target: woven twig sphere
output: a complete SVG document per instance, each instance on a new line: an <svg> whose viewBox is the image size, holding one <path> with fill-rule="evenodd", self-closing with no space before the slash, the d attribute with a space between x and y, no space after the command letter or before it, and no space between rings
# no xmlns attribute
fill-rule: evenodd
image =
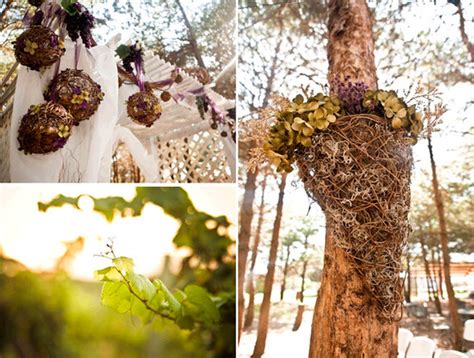
<svg viewBox="0 0 474 358"><path fill-rule="evenodd" d="M403 299L400 275L401 269L401 257L410 229L408 218L410 202L410 176L412 164L411 146L404 130L395 130L381 118L373 115L354 115L340 118L325 131L315 135L312 140L312 146L297 153L297 163L302 181L309 196L320 204L326 214L328 229L332 231L336 246L344 250L353 266L355 273L360 276L382 318L392 320L400 313L400 305Z"/></svg>
<svg viewBox="0 0 474 358"><path fill-rule="evenodd" d="M159 99L150 91L143 91L133 94L135 95L130 96L127 102L127 112L130 118L135 122L146 126L147 127L151 127L155 121L159 119L161 115L162 110Z"/></svg>
<svg viewBox="0 0 474 358"><path fill-rule="evenodd" d="M27 114L22 118L18 133L19 150L23 151L27 154L45 154L54 152L64 147L71 133L71 129L74 123L73 118L64 107L51 101L40 105L35 105L30 107Z"/></svg>
<svg viewBox="0 0 474 358"><path fill-rule="evenodd" d="M46 101L53 101L60 104L67 109L74 119L74 124L78 125L81 121L89 119L97 110L104 97L104 94L101 89L100 85L95 82L89 75L80 70L66 69L60 73L57 77L52 80L45 94Z"/></svg>
<svg viewBox="0 0 474 358"><path fill-rule="evenodd" d="M28 67L33 70L39 70L43 67L48 67L55 63L66 52L62 42L54 32L48 28L43 26L32 26L21 34L17 39L15 43L15 56L18 62L23 65Z"/></svg>

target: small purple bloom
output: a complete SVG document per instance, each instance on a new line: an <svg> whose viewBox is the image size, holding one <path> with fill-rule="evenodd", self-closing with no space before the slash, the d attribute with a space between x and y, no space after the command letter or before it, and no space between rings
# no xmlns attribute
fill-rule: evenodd
<svg viewBox="0 0 474 358"><path fill-rule="evenodd" d="M83 101L80 108L83 109L87 109L88 106L87 101Z"/></svg>
<svg viewBox="0 0 474 358"><path fill-rule="evenodd" d="M75 86L75 87L72 88L72 93L75 94L79 95L81 93L81 89L80 88Z"/></svg>
<svg viewBox="0 0 474 358"><path fill-rule="evenodd" d="M62 148L64 147L66 143L66 139L60 137L55 140L54 145L57 148Z"/></svg>

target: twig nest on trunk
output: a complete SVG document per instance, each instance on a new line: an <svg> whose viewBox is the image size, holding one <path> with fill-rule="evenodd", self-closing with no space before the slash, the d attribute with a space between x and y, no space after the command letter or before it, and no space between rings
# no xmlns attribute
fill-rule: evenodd
<svg viewBox="0 0 474 358"><path fill-rule="evenodd" d="M49 28L42 26L32 26L21 34L17 39L15 43L15 56L18 62L23 65L28 67L33 70L39 70L43 67L48 67L55 63L65 52L64 44L56 34Z"/></svg>
<svg viewBox="0 0 474 358"><path fill-rule="evenodd" d="M45 154L54 152L64 147L71 133L71 129L74 122L72 115L61 105L50 101L39 105L34 105L30 107L27 114L22 118L18 133L19 150L23 151L27 154Z"/></svg>
<svg viewBox="0 0 474 358"><path fill-rule="evenodd" d="M130 118L135 122L143 125L147 127L151 127L155 121L159 119L162 112L162 108L159 99L150 91L143 91L133 94L135 95L130 96L127 102L127 112Z"/></svg>
<svg viewBox="0 0 474 358"><path fill-rule="evenodd" d="M400 276L401 268L401 255L410 230L408 219L408 214L410 203L410 175L412 163L411 144L406 131L393 129L385 119L374 115L361 114L341 117L331 125L331 130L316 132L311 140L311 145L300 149L296 153L296 160L299 170L299 175L309 196L321 205L326 215L328 222L328 227L335 240L335 245L345 251L356 272L361 278L379 312L381 318L391 320L395 319L403 299Z"/></svg>
<svg viewBox="0 0 474 358"><path fill-rule="evenodd" d="M53 101L63 106L73 116L75 125L78 125L81 121L89 119L97 110L104 97L104 94L101 89L100 85L95 82L89 75L80 70L70 69L66 69L60 73L57 77L52 80L45 94L46 101Z"/></svg>

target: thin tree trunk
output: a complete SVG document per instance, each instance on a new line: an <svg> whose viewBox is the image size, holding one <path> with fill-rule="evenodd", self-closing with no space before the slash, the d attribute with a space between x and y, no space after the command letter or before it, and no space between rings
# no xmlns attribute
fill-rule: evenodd
<svg viewBox="0 0 474 358"><path fill-rule="evenodd" d="M250 265L248 278L247 289L249 297L249 301L248 306L246 312L244 323L244 329L247 329L251 327L254 319L255 303L254 270L258 253L258 248L260 243L261 233L262 228L263 224L265 207L265 196L267 176L265 175L263 179L262 186L262 191L260 204L259 209L259 214L255 238L252 249L252 253L250 261Z"/></svg>
<svg viewBox="0 0 474 358"><path fill-rule="evenodd" d="M432 182L435 205L437 210L440 230L440 236L443 258L443 266L445 282L448 299L449 309L453 332L454 344L454 348L457 350L461 350L463 341L462 335L463 329L457 309L455 294L451 280L450 273L450 259L448 245L448 239L446 222L444 209L444 205L439 186L431 139L430 133L428 136L428 145L432 174Z"/></svg>
<svg viewBox="0 0 474 358"><path fill-rule="evenodd" d="M442 298L443 299L444 299L443 280L443 274L441 258L441 253L438 245L436 245L437 258L438 270L439 280L440 294Z"/></svg>
<svg viewBox="0 0 474 358"><path fill-rule="evenodd" d="M434 283L432 278L431 271L429 267L429 263L427 255L427 249L426 251L425 241L423 237L423 233L421 233L420 238L420 242L422 249L422 253L425 270L428 286L429 290L431 286L431 293L438 314L442 315L441 305L438 294L438 291L436 287L434 287Z"/></svg>
<svg viewBox="0 0 474 358"><path fill-rule="evenodd" d="M305 309L305 305L302 303L298 305L298 308L296 318L293 326L292 331L297 331L301 325Z"/></svg>
<svg viewBox="0 0 474 358"><path fill-rule="evenodd" d="M188 31L189 38L188 39L195 58L196 58L197 61L200 68L206 69L197 41L193 28L181 3L180 0L175 0L177 5L180 10L182 16L186 27Z"/></svg>
<svg viewBox="0 0 474 358"><path fill-rule="evenodd" d="M276 260L278 249L279 235L283 211L283 205L284 193L286 185L287 174L285 172L281 177L281 181L279 187L279 195L276 210L276 214L273 228L267 272L264 285L264 294L260 310L256 344L251 358L259 358L264 354L266 341L268 330L269 317L271 302L271 297L274 278Z"/></svg>
<svg viewBox="0 0 474 358"><path fill-rule="evenodd" d="M405 301L408 303L412 302L411 301L411 262L410 264L411 257L408 250L406 259L407 263L407 278L406 276L407 284L407 288L405 292Z"/></svg>
<svg viewBox="0 0 474 358"><path fill-rule="evenodd" d="M305 258L303 262L303 267L301 275L301 281L300 298L300 302L303 303L304 299L305 283L306 271L307 273L308 258ZM305 253L306 253L308 249L309 239L309 235L307 235L306 237L305 235L304 248Z"/></svg>
<svg viewBox="0 0 474 358"><path fill-rule="evenodd" d="M305 283L305 279L307 270L308 260L306 257L303 262L303 266L301 276L301 286L299 294L299 300L300 302L294 324L292 329L293 331L297 331L301 325L305 308L304 301ZM309 235L308 234L305 238L304 245L304 250L306 254L308 247L308 245Z"/></svg>
<svg viewBox="0 0 474 358"><path fill-rule="evenodd" d="M371 301L371 296L359 275L355 273L348 256L343 249L336 246L335 229L340 222L326 214L326 238L323 273L313 318L309 358L332 357L397 357L397 322L381 319L376 307ZM372 22L369 8L364 0L329 0L328 40L329 79L336 76L350 76L352 81L364 81L371 90L378 89L374 57L374 42L372 32Z"/></svg>
<svg viewBox="0 0 474 358"><path fill-rule="evenodd" d="M460 16L460 28L461 36L462 40L466 47L469 53L471 58L471 62L474 62L474 45L471 41L470 43L465 27L465 20L462 8L461 1L462 0L458 0L458 4L457 4L459 16Z"/></svg>
<svg viewBox="0 0 474 358"><path fill-rule="evenodd" d="M289 264L290 250L290 245L288 245L286 249L287 249L286 254L283 272L283 276L281 285L280 296L280 301L283 301L285 289L286 289L286 282Z"/></svg>
<svg viewBox="0 0 474 358"><path fill-rule="evenodd" d="M431 239L430 251L431 261L431 265L433 273L432 278L435 285L435 288L438 295L438 300L441 295L440 283L439 278L439 266L437 272L436 263L436 257L434 245L432 238ZM442 312L439 313L442 314Z"/></svg>
<svg viewBox="0 0 474 358"><path fill-rule="evenodd" d="M238 245L238 253L239 257L238 262L238 340L240 340L242 330L243 316L245 304L244 299L244 283L247 259L249 248L249 241L253 216L253 204L255 196L256 182L258 172L247 172L247 179L245 185L245 190L240 212L240 225Z"/></svg>

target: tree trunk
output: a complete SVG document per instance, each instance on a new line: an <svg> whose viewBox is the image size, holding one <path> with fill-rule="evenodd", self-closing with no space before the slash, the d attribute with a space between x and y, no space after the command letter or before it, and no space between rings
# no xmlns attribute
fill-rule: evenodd
<svg viewBox="0 0 474 358"><path fill-rule="evenodd" d="M427 255L427 249L426 251L425 241L423 237L423 233L421 233L420 238L420 242L422 250L422 253L425 270L426 277L428 285L428 290L429 292L431 287L431 295L435 304L436 309L438 314L442 315L441 304L439 299L437 287L434 286L434 283L432 278L431 271L429 267L429 263Z"/></svg>
<svg viewBox="0 0 474 358"><path fill-rule="evenodd" d="M300 298L300 302L303 303L304 299L305 283L306 271L307 273L308 258L305 257L304 261L303 262L303 267L301 275L301 281ZM308 247L309 235L307 236L305 236L304 246L304 250L306 254Z"/></svg>
<svg viewBox="0 0 474 358"><path fill-rule="evenodd" d="M439 186L430 133L428 136L428 145L432 174L432 182L435 205L437 210L439 223L441 247L442 247L444 276L448 300L450 316L453 331L454 347L457 350L461 350L463 341L462 335L463 329L457 309L456 300L450 274L450 259L448 245L448 239L446 222L444 209L444 205Z"/></svg>
<svg viewBox="0 0 474 358"><path fill-rule="evenodd" d="M397 322L381 319L379 312L361 278L353 269L350 259L343 249L335 245L336 240L335 231L339 222L326 214L326 238L323 273L313 318L309 357L313 358L328 357L397 357ZM377 81L374 58L374 42L372 32L372 22L370 12L365 0L329 0L328 40L329 79L335 76L350 76L352 81L364 81L370 89L377 89Z"/></svg>
<svg viewBox="0 0 474 358"><path fill-rule="evenodd" d="M244 298L244 282L249 246L249 241L253 216L253 203L255 195L257 172L247 172L247 179L245 185L245 190L240 213L240 225L238 245L238 253L239 257L238 264L238 341L240 339L242 328L243 313L245 305Z"/></svg>
<svg viewBox="0 0 474 358"><path fill-rule="evenodd" d="M457 4L459 16L460 18L460 31L462 40L466 47L469 53L471 58L471 62L474 62L474 45L471 41L470 43L465 27L465 20L461 2L461 0L458 0L458 4Z"/></svg>
<svg viewBox="0 0 474 358"><path fill-rule="evenodd" d="M274 278L276 260L278 249L279 235L283 211L283 206L284 192L286 185L287 174L285 172L281 177L281 181L279 187L279 195L276 210L276 214L273 228L267 272L264 285L264 295L260 310L256 344L251 358L259 358L264 354L266 341L268 330L269 317L271 302L271 297Z"/></svg>
<svg viewBox="0 0 474 358"><path fill-rule="evenodd" d="M248 306L246 312L244 323L244 329L247 329L251 327L253 322L254 317L255 305L255 301L254 270L258 253L258 249L260 241L263 223L265 207L265 194L267 177L264 176L262 184L262 191L260 204L259 209L259 214L255 238L253 244L248 277L248 284L247 289L249 297L249 301Z"/></svg>
<svg viewBox="0 0 474 358"><path fill-rule="evenodd" d="M437 260L438 270L439 281L440 295L442 299L444 299L443 280L442 266L441 257L441 253L438 245L436 245Z"/></svg>
<svg viewBox="0 0 474 358"><path fill-rule="evenodd" d="M283 272L283 276L281 285L280 296L280 301L283 301L285 289L286 289L286 281L288 270L289 265L290 249L290 245L288 245L287 248L284 266Z"/></svg>
<svg viewBox="0 0 474 358"><path fill-rule="evenodd" d="M297 313L293 328L292 327L292 331L297 331L301 325L305 309L305 305L303 304L299 304L298 307Z"/></svg>
<svg viewBox="0 0 474 358"><path fill-rule="evenodd" d="M406 259L407 263L407 274L406 278L407 282L407 288L405 292L405 301L408 303L412 302L411 301L411 262L410 264L411 257L408 250Z"/></svg>

